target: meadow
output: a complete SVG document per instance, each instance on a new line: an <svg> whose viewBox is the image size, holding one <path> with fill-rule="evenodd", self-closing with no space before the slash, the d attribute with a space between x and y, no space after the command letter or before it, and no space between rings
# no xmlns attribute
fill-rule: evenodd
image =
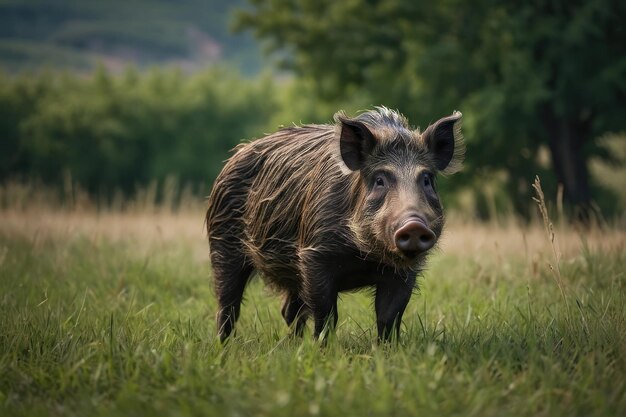
<svg viewBox="0 0 626 417"><path fill-rule="evenodd" d="M280 299L256 279L250 284L235 337L223 347L215 338L215 307L201 202L172 210L138 205L102 211L89 207L49 207L39 203L4 205L0 214L0 416L63 415L344 416L462 415L467 416L626 416L626 232L622 221L582 231L564 222L554 222L554 240L539 219L523 226L512 218L482 224L452 214L442 240L406 312L399 344L377 345L371 296L366 292L343 294L339 303L339 321L336 334L324 347L312 340L310 324L304 339L293 338L280 315Z"/></svg>

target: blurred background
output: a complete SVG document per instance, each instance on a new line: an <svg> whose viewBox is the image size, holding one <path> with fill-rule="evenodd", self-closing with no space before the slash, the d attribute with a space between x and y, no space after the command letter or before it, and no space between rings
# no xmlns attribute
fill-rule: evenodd
<svg viewBox="0 0 626 417"><path fill-rule="evenodd" d="M291 123L327 123L339 108L351 114L379 105L397 109L422 128L457 109L464 113L464 134L468 145L465 170L453 178L441 178L439 186L447 207L470 218L489 220L514 217L527 220L536 217L531 184L539 174L551 209L575 219L624 219L626 197L626 2L620 0L507 2L442 0L433 3L410 0L249 0L125 0L0 0L0 205L35 204L44 194L48 202L83 204L100 209L121 208L139 195L154 202L165 201L175 210L185 199L206 197L231 148L243 140L259 137Z"/></svg>

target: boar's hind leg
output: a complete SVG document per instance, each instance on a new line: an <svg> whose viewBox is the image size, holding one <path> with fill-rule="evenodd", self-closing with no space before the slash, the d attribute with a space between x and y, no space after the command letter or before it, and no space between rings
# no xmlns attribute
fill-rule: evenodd
<svg viewBox="0 0 626 417"><path fill-rule="evenodd" d="M378 284L376 290L375 303L375 307L377 319L378 335L379 340L384 341L399 337L402 316L412 294L413 283L407 283L405 279L398 277L394 277L393 279L387 280Z"/></svg>
<svg viewBox="0 0 626 417"><path fill-rule="evenodd" d="M242 263L233 263L223 264L214 262L213 266L214 270L216 290L216 294L218 303L217 324L219 338L222 342L230 335L239 316L241 303L245 287L254 267Z"/></svg>
<svg viewBox="0 0 626 417"><path fill-rule="evenodd" d="M288 294L284 300L281 312L284 319L288 326L292 325L294 321L296 322L295 327L295 336L302 336L308 316L308 308L299 296L295 294Z"/></svg>

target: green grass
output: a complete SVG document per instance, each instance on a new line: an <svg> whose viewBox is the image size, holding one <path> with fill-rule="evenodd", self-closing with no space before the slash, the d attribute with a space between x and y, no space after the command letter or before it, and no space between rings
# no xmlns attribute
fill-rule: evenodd
<svg viewBox="0 0 626 417"><path fill-rule="evenodd" d="M405 316L400 345L377 346L371 298L367 293L343 294L339 306L340 320L336 336L324 347L312 341L309 333L302 339L291 338L279 314L279 300L257 280L250 285L236 336L224 347L215 340L214 304L209 265L197 254L199 241L160 240L146 245L131 237L121 240L77 234L70 238L16 233L0 228L0 415L233 415L289 416L306 415L367 416L420 415L500 416L504 415L559 416L626 415L626 256L623 243L601 251L588 249L563 258L560 269L566 292L563 297L547 264L550 254L533 262L524 255L506 257L472 251L436 254Z"/></svg>

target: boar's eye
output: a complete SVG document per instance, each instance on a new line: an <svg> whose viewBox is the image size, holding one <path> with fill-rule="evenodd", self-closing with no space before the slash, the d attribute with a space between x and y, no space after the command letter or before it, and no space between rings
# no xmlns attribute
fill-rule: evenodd
<svg viewBox="0 0 626 417"><path fill-rule="evenodd" d="M375 195L380 195L381 192L383 196L387 189L393 187L396 182L395 176L390 172L386 170L379 170L374 172L370 178L368 183L372 190L379 192Z"/></svg>
<svg viewBox="0 0 626 417"><path fill-rule="evenodd" d="M434 192L435 185L434 182L434 178L432 174L432 173L427 172L422 175L422 184L423 186L426 190Z"/></svg>

